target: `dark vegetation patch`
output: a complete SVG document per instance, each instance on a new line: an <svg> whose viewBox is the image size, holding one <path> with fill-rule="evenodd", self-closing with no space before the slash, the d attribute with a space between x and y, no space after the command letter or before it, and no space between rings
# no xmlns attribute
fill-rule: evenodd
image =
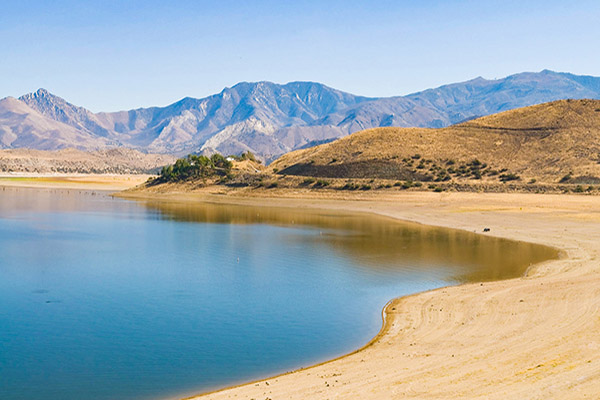
<svg viewBox="0 0 600 400"><path fill-rule="evenodd" d="M219 154L214 154L210 157L199 155L188 155L187 157L179 159L172 165L163 167L158 178L153 181L153 183L177 182L201 179L205 179L219 177L227 177L231 174L232 163L223 156Z"/></svg>
<svg viewBox="0 0 600 400"><path fill-rule="evenodd" d="M284 169L281 173L287 175L309 176L346 179L366 179L370 178L396 180L408 182L446 182L460 180L481 180L485 177L492 177L501 182L520 180L520 176L509 171L505 168L495 169L486 163L476 159L460 162L452 159L444 160L435 160L423 158L419 153L400 160L398 156L394 156L389 159L378 159L344 162L340 162L334 157L326 164L320 164L312 160L308 162L295 164ZM395 186L402 186L401 182Z"/></svg>
<svg viewBox="0 0 600 400"><path fill-rule="evenodd" d="M507 174L504 174L500 175L500 181L505 182L517 180L520 180L520 178L518 175L511 173Z"/></svg>
<svg viewBox="0 0 600 400"><path fill-rule="evenodd" d="M569 183L571 181L572 177L572 173L570 171L569 173L563 176L559 181L559 183Z"/></svg>
<svg viewBox="0 0 600 400"><path fill-rule="evenodd" d="M600 178L595 176L589 175L580 175L582 176L572 177L568 183L590 185L595 185L600 184Z"/></svg>
<svg viewBox="0 0 600 400"><path fill-rule="evenodd" d="M409 168L399 163L380 160L369 160L367 161L362 161L321 165L313 163L303 163L290 166L281 171L282 174L291 175L310 176L328 178L355 178L364 179L376 177L381 179L422 180L427 180L426 174L414 172Z"/></svg>
<svg viewBox="0 0 600 400"><path fill-rule="evenodd" d="M342 185L341 190L358 190L360 187L360 185L356 183L352 182L347 182L343 187Z"/></svg>
<svg viewBox="0 0 600 400"><path fill-rule="evenodd" d="M325 187L330 185L330 182L326 180L322 179L317 179L313 186L313 187L320 188Z"/></svg>
<svg viewBox="0 0 600 400"><path fill-rule="evenodd" d="M233 155L226 157L228 158L232 158L237 161L243 161L248 160L261 164L261 161L257 159L253 153L249 151L245 151L247 152L244 152L240 155Z"/></svg>

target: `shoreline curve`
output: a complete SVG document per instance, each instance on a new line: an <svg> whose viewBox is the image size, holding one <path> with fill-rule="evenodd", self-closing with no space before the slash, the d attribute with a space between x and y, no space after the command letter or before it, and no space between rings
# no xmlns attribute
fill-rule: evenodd
<svg viewBox="0 0 600 400"><path fill-rule="evenodd" d="M600 304L600 290L594 288L594 282L599 283L600 266L592 262L600 252L600 202L597 197L512 194L489 194L457 193L437 195L427 193L391 196L375 196L359 199L317 199L304 196L274 198L225 196L212 194L139 195L134 193L118 197L174 201L203 201L247 205L261 205L366 212L412 222L470 231L483 224L493 226L492 236L551 246L560 250L559 258L531 266L522 277L478 284L469 283L445 287L393 299L382 309L382 327L377 335L363 347L342 356L290 372L192 396L185 399L272 398L392 398L396 397L435 398L527 398L553 397L559 391L561 398L578 398L582 394L600 393L600 365L586 358L578 349L581 340L590 340L591 348L596 349L594 330L600 327L600 318L590 318L571 329L567 326L553 333L549 328L542 333L525 328L530 322L530 315L538 306L521 313L512 305L507 311L496 299L508 293L513 299L523 289L523 299L517 299L517 307L537 298L548 297L549 311L558 311L545 320L546 324L558 323L565 315L578 320L578 302L555 301L566 290L584 304L585 314L596 315ZM452 328L446 331L483 335L482 344L471 338L454 337L450 340L431 340L432 328L441 328L438 319L428 304L442 300L452 291L451 311L455 319L470 313L459 305L476 302L478 294L483 294L482 303L494 300L498 310L486 308L480 314L492 319L495 324L477 324L471 329ZM564 333L574 342L570 346L562 342L563 359L569 359L570 364L553 356L552 361L529 365L533 359L525 349L518 351L494 342L486 346L485 339L505 330L507 325L514 331L501 335L510 342L525 342L538 349L541 358L546 359L557 353L550 344ZM478 353L472 361L463 354L451 355L451 362L461 359L456 367L450 368L435 360L448 355L440 347L444 342L449 349L473 348ZM519 324L505 324L494 314L512 314ZM373 369L366 372L355 361L359 353ZM571 376L576 371L599 379L581 379L573 384ZM512 367L483 369L478 366L512 362ZM547 285L547 290L532 289L536 284ZM575 292L566 289L574 282L579 286ZM568 390L556 390L558 379ZM423 343L410 343L413 336L418 336ZM578 387L578 396L573 396L572 387ZM586 302L581 295L593 293ZM347 375L349 379L343 381L334 378ZM475 321L475 317L464 319L462 323ZM578 329L591 324L595 329ZM502 356L489 356L497 350ZM424 217L423 210L433 211ZM600 340L597 353L600 359Z"/></svg>

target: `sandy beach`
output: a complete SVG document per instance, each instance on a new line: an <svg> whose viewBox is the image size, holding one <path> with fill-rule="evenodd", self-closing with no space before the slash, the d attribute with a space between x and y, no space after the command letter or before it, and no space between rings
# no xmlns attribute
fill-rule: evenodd
<svg viewBox="0 0 600 400"><path fill-rule="evenodd" d="M308 200L306 192L277 193L264 191L253 198L202 193L129 194L173 201L200 201L284 207L329 209L374 213L408 221L478 232L483 234L549 245L562 250L562 258L531 267L524 277L505 281L449 287L393 300L384 310L385 322L379 335L363 348L344 357L302 370L199 396L193 399L381 399L406 398L565 399L598 398L600 391L600 253L600 198L593 196L467 193L426 193L422 192L364 195L358 200L344 199L335 194L319 194Z"/></svg>
<svg viewBox="0 0 600 400"><path fill-rule="evenodd" d="M61 188L67 189L103 190L112 191L118 191L127 189L145 182L151 176L140 174L54 174L19 173L0 173L0 186L48 188L55 189Z"/></svg>

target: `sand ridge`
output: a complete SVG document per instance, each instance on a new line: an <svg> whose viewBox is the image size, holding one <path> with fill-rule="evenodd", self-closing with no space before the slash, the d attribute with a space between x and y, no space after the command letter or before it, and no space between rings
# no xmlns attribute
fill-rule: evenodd
<svg viewBox="0 0 600 400"><path fill-rule="evenodd" d="M161 198L171 201L215 201L239 204L328 209L375 213L409 221L481 232L485 226L490 228L490 235L545 244L562 249L561 259L532 266L523 278L496 282L469 284L444 288L393 300L385 308L386 322L379 336L363 349L341 358L313 367L193 398L198 399L382 399L418 398L439 399L465 398L500 399L598 398L600 394L600 253L600 200L594 196L458 193L400 193L392 195L364 197L361 201L337 199L307 199L306 194L289 192L277 198L251 198L198 193L147 194L149 198Z"/></svg>

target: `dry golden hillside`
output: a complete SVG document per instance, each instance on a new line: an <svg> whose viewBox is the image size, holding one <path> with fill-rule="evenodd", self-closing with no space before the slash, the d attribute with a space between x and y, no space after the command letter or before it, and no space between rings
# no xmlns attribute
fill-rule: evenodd
<svg viewBox="0 0 600 400"><path fill-rule="evenodd" d="M560 183L600 184L600 100L562 100L505 112L477 119L442 129L398 128L379 128L362 131L327 144L286 154L270 165L281 174L338 178L372 178L454 182L492 182L507 181Z"/></svg>

